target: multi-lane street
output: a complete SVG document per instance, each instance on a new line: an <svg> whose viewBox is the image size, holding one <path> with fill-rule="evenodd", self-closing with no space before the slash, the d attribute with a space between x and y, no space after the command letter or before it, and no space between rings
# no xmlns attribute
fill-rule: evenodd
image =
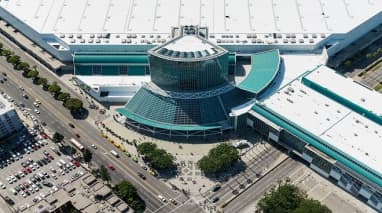
<svg viewBox="0 0 382 213"><path fill-rule="evenodd" d="M114 158L109 151L116 148L104 140L96 129L85 120L74 120L69 112L63 107L61 102L55 100L48 92L44 91L38 86L34 85L31 80L23 77L20 72L14 70L4 59L0 59L1 72L6 72L8 80L1 84L0 87L6 93L14 98L16 103L24 102L27 108L31 109L30 112L34 115L33 108L34 110L33 101L38 98L42 103L39 109L41 113L37 116L40 120L45 122L53 131L59 131L68 139L75 137L75 134L79 134L81 143L88 147L92 144L97 144L98 149L94 151L93 160L95 164L102 165L113 164L117 171L110 172L114 182L124 179L126 179L134 184L137 188L140 195L146 202L148 212L168 212L177 207L171 204L163 203L158 199L158 194L168 198L176 198L180 204L188 199L179 192L175 192L162 182L146 173L147 180L140 179L137 174L138 171L145 173L145 171L138 165L120 152L121 158ZM75 123L75 128L71 129L67 123ZM22 98L22 93L25 93L29 96L29 99ZM20 85L26 90L23 92L19 88Z"/></svg>
<svg viewBox="0 0 382 213"><path fill-rule="evenodd" d="M241 156L249 159L242 159L246 161L246 168L239 174L232 178L226 183L224 183L218 191L214 192L208 191L202 196L208 199L206 201L211 203L214 199L219 199L211 206L216 206L220 207L225 205L228 202L236 195L247 187L263 175L278 159L282 160L288 158L282 151L269 144L265 143L263 144L258 144L256 148L251 149L246 155Z"/></svg>
<svg viewBox="0 0 382 213"><path fill-rule="evenodd" d="M275 183L276 185L279 180L283 180L300 169L304 166L301 162L299 162L292 158L289 158L284 161L275 169L271 171L265 176L260 179L244 192L230 202L223 210L225 212L254 212L256 206L253 206L254 202L260 199L266 191L268 191Z"/></svg>

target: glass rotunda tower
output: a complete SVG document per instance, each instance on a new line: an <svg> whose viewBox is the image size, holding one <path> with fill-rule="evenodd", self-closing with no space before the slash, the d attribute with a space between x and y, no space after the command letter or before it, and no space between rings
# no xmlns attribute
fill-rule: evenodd
<svg viewBox="0 0 382 213"><path fill-rule="evenodd" d="M228 114L233 106L245 101L245 98L228 79L228 60L229 52L205 39L207 31L195 26L184 26L173 29L174 38L170 41L148 51L151 80L150 84L146 83L126 105L126 107L116 110L126 117L126 125L137 130L156 135L163 135L171 137L205 137L213 135L222 135L224 131L232 129L232 122Z"/></svg>

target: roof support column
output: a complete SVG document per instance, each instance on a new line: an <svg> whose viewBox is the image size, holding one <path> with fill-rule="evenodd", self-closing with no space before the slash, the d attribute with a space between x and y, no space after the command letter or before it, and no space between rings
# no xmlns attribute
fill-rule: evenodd
<svg viewBox="0 0 382 213"><path fill-rule="evenodd" d="M234 130L237 131L237 130L238 116L234 116Z"/></svg>

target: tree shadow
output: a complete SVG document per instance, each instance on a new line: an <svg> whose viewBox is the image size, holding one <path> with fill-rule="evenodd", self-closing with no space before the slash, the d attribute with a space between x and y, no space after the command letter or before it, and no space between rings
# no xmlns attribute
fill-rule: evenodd
<svg viewBox="0 0 382 213"><path fill-rule="evenodd" d="M84 108L79 109L81 110L75 111L71 111L71 114L74 119L79 120L84 120L88 118L89 114L89 113L88 109Z"/></svg>
<svg viewBox="0 0 382 213"><path fill-rule="evenodd" d="M173 167L163 170L157 170L157 171L159 175L159 177L163 178L168 180L169 179L176 177L179 173L178 167L175 164Z"/></svg>
<svg viewBox="0 0 382 213"><path fill-rule="evenodd" d="M204 173L204 176L209 179L213 181L220 182L226 182L231 178L229 177L233 177L239 174L244 171L247 167L247 166L244 162L239 159L239 160L229 167L217 173Z"/></svg>

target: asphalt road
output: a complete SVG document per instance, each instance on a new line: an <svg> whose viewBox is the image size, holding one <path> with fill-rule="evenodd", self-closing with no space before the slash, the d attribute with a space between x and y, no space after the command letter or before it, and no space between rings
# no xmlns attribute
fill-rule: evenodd
<svg viewBox="0 0 382 213"><path fill-rule="evenodd" d="M45 122L50 129L62 133L65 137L68 140L78 134L81 136L80 141L85 146L89 146L94 143L97 144L98 149L93 151L93 161L98 165L106 165L110 163L114 165L117 171L111 171L110 173L114 182L125 179L131 182L137 189L139 194L146 203L147 208L147 212L168 212L177 207L170 204L164 204L156 197L160 194L167 198L176 198L181 203L187 199L178 192L175 192L162 182L152 176L145 171L137 164L120 152L111 144L104 140L96 129L85 120L74 120L69 112L62 106L61 102L55 100L48 92L44 91L38 86L34 85L31 80L23 77L20 72L13 70L11 66L1 57L0 62L1 72L7 73L8 80L4 84L0 84L0 88L15 99L17 104L21 99L34 115L34 108L32 103L35 99L39 99L43 103L39 108L41 114L37 116L40 120ZM111 149L118 151L121 157L117 159L110 154ZM28 95L30 99L26 100L21 96L22 92L19 88L20 85L25 89L24 93ZM146 175L147 179L143 180L137 176L138 170ZM71 129L67 123L75 123L75 128Z"/></svg>
<svg viewBox="0 0 382 213"><path fill-rule="evenodd" d="M232 212L241 212L248 208L261 198L265 192L269 190L273 185L278 183L279 180L283 180L304 166L302 163L297 161L292 158L289 158L286 160L275 169L271 171L265 176L259 180L248 189L233 200L222 210L227 213ZM254 212L256 206L252 206L254 207L248 212Z"/></svg>
<svg viewBox="0 0 382 213"><path fill-rule="evenodd" d="M265 146L261 144L258 145L266 147L260 151L254 148L249 151L251 152L244 156L250 156L247 162L247 166L244 171L229 180L227 183L223 184L221 189L216 192L207 191L204 195L204 197L208 197L209 202L216 197L220 199L213 205L220 206L222 205L232 198L232 196L236 195L246 187L251 184L263 174L275 161L278 157L282 155L282 152L273 146Z"/></svg>

